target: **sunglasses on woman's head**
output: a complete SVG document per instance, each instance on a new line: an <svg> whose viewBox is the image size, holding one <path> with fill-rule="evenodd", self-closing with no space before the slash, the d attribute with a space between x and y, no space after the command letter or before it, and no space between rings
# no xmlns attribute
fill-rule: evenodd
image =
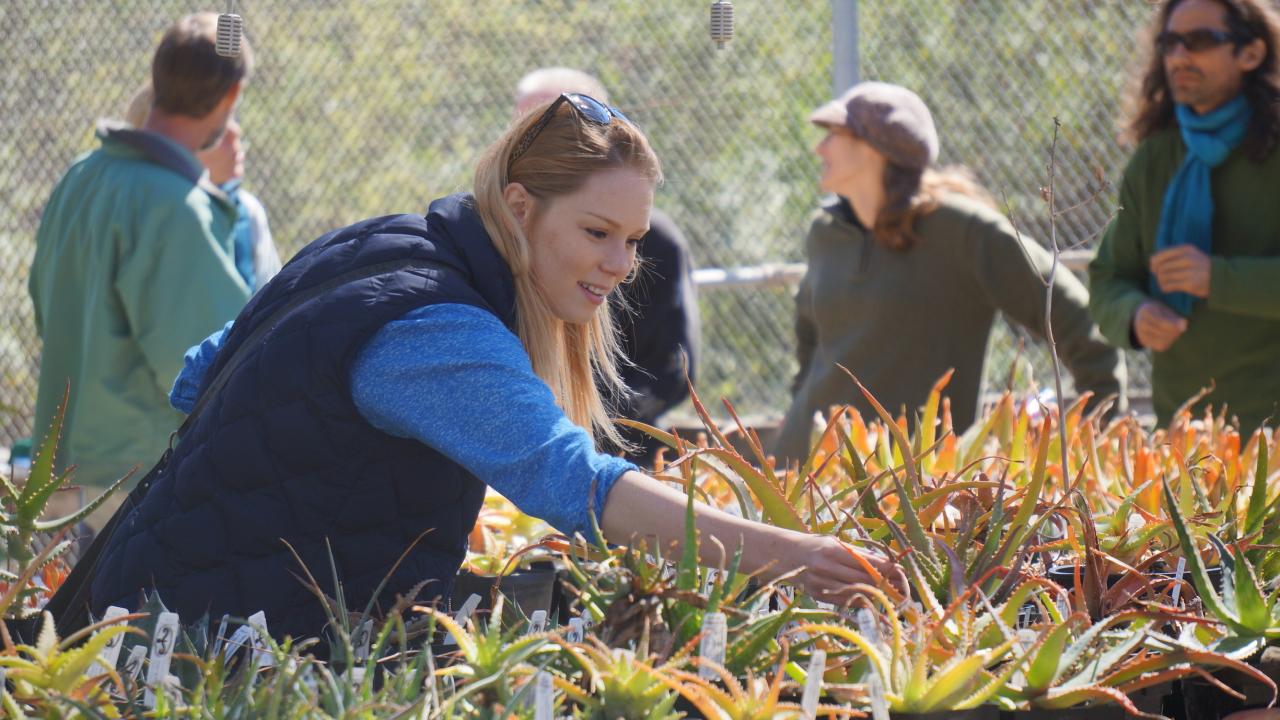
<svg viewBox="0 0 1280 720"><path fill-rule="evenodd" d="M576 110L579 117L598 125L608 125L616 118L630 125L634 125L621 111L594 98L580 93L563 93L555 100L525 135L510 156L508 168L527 151L531 144L550 122L561 105L567 102Z"/></svg>
<svg viewBox="0 0 1280 720"><path fill-rule="evenodd" d="M1156 39L1157 48L1165 55L1172 53L1178 45L1182 45L1187 51L1193 53L1211 49L1229 43L1238 44L1246 40L1238 35L1229 31L1205 28L1200 28L1181 33L1167 31L1161 32Z"/></svg>

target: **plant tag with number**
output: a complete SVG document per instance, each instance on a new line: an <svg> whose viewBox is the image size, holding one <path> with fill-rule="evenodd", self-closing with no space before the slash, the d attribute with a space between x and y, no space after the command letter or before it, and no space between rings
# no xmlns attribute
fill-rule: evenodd
<svg viewBox="0 0 1280 720"><path fill-rule="evenodd" d="M455 622L461 627L465 627L467 621L481 603L481 596L472 592L461 605L454 618ZM448 634L443 641L443 645L448 646L457 644L455 639L452 634Z"/></svg>
<svg viewBox="0 0 1280 720"><path fill-rule="evenodd" d="M699 653L703 662L699 664L699 676L708 680L717 680L721 678L711 664L723 667L725 660L725 653L727 642L727 620L725 615L719 611L705 614L702 629Z"/></svg>
<svg viewBox="0 0 1280 720"><path fill-rule="evenodd" d="M137 645L132 648L124 663L124 675L128 680L135 681L140 677L145 661L147 648L142 645Z"/></svg>
<svg viewBox="0 0 1280 720"><path fill-rule="evenodd" d="M149 709L154 708L156 699L155 690L160 689L163 693L163 683L168 674L169 668L178 638L179 618L175 612L161 612L157 620L150 650L150 659L146 679L146 687L144 695L144 705Z"/></svg>
<svg viewBox="0 0 1280 720"><path fill-rule="evenodd" d="M583 620L579 617L574 617L569 620L568 627L566 634L566 641L570 643L578 643L582 642L585 636L585 629Z"/></svg>
<svg viewBox="0 0 1280 720"><path fill-rule="evenodd" d="M99 654L99 660L92 665L88 673L91 678L103 674L108 670L116 668L124 639L126 633L118 633L111 638ZM129 613L126 609L117 606L109 606L104 614L103 621L110 621Z"/></svg>
<svg viewBox="0 0 1280 720"><path fill-rule="evenodd" d="M269 637L266 618L264 611L259 611L248 618L249 625L254 631L252 638L253 655L252 659L256 668L270 667L274 665L274 657L270 651L268 641Z"/></svg>
<svg viewBox="0 0 1280 720"><path fill-rule="evenodd" d="M544 671L539 671L535 678L535 692L534 715L535 720L553 720L554 700L552 676Z"/></svg>
<svg viewBox="0 0 1280 720"><path fill-rule="evenodd" d="M801 703L802 715L805 720L815 720L823 681L823 675L825 671L826 653L822 650L816 650L812 655L807 670L806 679L802 694Z"/></svg>
<svg viewBox="0 0 1280 720"><path fill-rule="evenodd" d="M544 632L547 621L547 611L539 609L533 612L529 620L529 624L527 634L531 635Z"/></svg>
<svg viewBox="0 0 1280 720"><path fill-rule="evenodd" d="M352 637L353 654L355 662L362 663L368 659L372 637L372 633L373 623L372 619L367 619L359 625Z"/></svg>
<svg viewBox="0 0 1280 720"><path fill-rule="evenodd" d="M707 569L701 594L710 596L720 575L719 571L715 569Z"/></svg>

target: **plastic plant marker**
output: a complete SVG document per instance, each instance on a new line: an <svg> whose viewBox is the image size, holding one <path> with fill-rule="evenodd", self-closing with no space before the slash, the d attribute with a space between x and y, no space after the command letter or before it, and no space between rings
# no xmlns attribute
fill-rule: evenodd
<svg viewBox="0 0 1280 720"><path fill-rule="evenodd" d="M880 648L884 646L880 631L879 625L870 611L866 608L860 608L855 612L855 616L859 631L870 642Z"/></svg>
<svg viewBox="0 0 1280 720"><path fill-rule="evenodd" d="M463 602L454 618L455 622L461 627L465 627L467 621L481 603L481 597L477 594L473 593ZM456 640L452 634L448 634L444 640L443 645L447 646L456 644Z"/></svg>
<svg viewBox="0 0 1280 720"><path fill-rule="evenodd" d="M805 720L816 720L816 714L819 701L826 661L826 653L822 650L815 650L811 656L807 671L806 680L803 689L801 703L802 715Z"/></svg>
<svg viewBox="0 0 1280 720"><path fill-rule="evenodd" d="M222 652L223 648L227 641L227 637L226 633L229 620L229 614L224 614L221 619L214 642L214 654Z"/></svg>
<svg viewBox="0 0 1280 720"><path fill-rule="evenodd" d="M234 653L251 643L253 630L247 625L241 625L230 637L226 642L222 651L224 660L229 660Z"/></svg>
<svg viewBox="0 0 1280 720"><path fill-rule="evenodd" d="M146 647L139 645L132 648L125 661L124 669L126 678L135 681L140 677L145 662L146 654Z"/></svg>
<svg viewBox="0 0 1280 720"><path fill-rule="evenodd" d="M1180 598L1182 586L1182 582L1186 569L1186 557L1180 557L1177 563L1175 573L1175 584L1173 589L1171 598L1172 604L1176 607L1180 607Z"/></svg>
<svg viewBox="0 0 1280 720"><path fill-rule="evenodd" d="M124 638L124 633L119 633L112 637L104 647L99 656L99 660L92 665L88 673L90 677L100 675L106 672L108 668L114 669L117 665ZM116 606L109 606L104 614L103 620L109 621L129 613L126 609Z"/></svg>
<svg viewBox="0 0 1280 720"><path fill-rule="evenodd" d="M530 617L527 632L530 635L544 632L547 624L547 611L539 609L533 612Z"/></svg>
<svg viewBox="0 0 1280 720"><path fill-rule="evenodd" d="M1038 638L1037 632L1027 627L1017 629L1016 633L1017 643L1024 656L1030 651L1035 644ZM1025 674L1023 668L1019 667L1012 676L1012 682L1017 685L1021 686L1025 685L1026 681Z"/></svg>
<svg viewBox="0 0 1280 720"><path fill-rule="evenodd" d="M269 651L267 642L268 634L265 612L259 611L249 617L247 627L249 634L245 642L252 650L251 661L256 668L270 667L275 661Z"/></svg>
<svg viewBox="0 0 1280 720"><path fill-rule="evenodd" d="M585 634L585 629L583 619L579 617L570 618L568 625L569 629L566 634L566 641L572 643L579 643L583 641Z"/></svg>
<svg viewBox="0 0 1280 720"><path fill-rule="evenodd" d="M150 660L146 680L146 687L144 695L144 704L149 710L155 707L155 689L160 688L163 692L163 683L168 673L177 639L179 618L175 612L161 612L157 620L150 650Z"/></svg>
<svg viewBox="0 0 1280 720"><path fill-rule="evenodd" d="M539 671L535 678L535 692L534 715L535 720L553 720L553 684L551 675L545 671Z"/></svg>
<svg viewBox="0 0 1280 720"><path fill-rule="evenodd" d="M873 668L868 679L868 687L871 709L872 720L890 720L888 705L883 684L878 672Z"/></svg>
<svg viewBox="0 0 1280 720"><path fill-rule="evenodd" d="M727 617L722 613L714 612L705 614L703 623L699 649L700 658L703 662L699 666L699 676L712 682L721 678L710 663L723 667L725 660L725 653L727 641Z"/></svg>
<svg viewBox="0 0 1280 720"><path fill-rule="evenodd" d="M353 648L353 653L355 662L362 663L368 659L371 644L373 623L372 619L367 619L359 625L351 640Z"/></svg>
<svg viewBox="0 0 1280 720"><path fill-rule="evenodd" d="M366 676L366 668L362 667L350 667L350 673L351 685L353 689L358 687L363 683Z"/></svg>

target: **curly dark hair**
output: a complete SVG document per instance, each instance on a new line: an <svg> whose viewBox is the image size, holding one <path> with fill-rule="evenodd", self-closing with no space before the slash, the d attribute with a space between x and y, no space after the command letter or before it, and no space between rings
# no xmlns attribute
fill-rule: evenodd
<svg viewBox="0 0 1280 720"><path fill-rule="evenodd" d="M1266 54L1261 64L1245 76L1244 93L1253 107L1253 116L1243 144L1246 155L1259 161L1269 156L1280 141L1280 15L1271 0L1213 0L1226 9L1228 30L1242 40L1235 42L1236 48L1260 38L1266 46ZM1174 103L1169 92L1163 58L1156 48L1155 38L1165 27L1172 13L1184 0L1167 0L1143 35L1139 47L1144 49L1140 64L1136 68L1141 74L1135 73L1126 109L1125 139L1136 143L1161 130L1175 125Z"/></svg>

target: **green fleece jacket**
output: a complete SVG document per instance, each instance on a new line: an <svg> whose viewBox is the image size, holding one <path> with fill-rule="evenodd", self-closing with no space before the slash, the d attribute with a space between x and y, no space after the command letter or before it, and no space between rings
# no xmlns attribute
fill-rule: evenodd
<svg viewBox="0 0 1280 720"><path fill-rule="evenodd" d="M854 405L867 417L873 412L839 364L852 370L886 408L895 414L904 408L911 414L923 404L932 385L951 367L956 371L945 393L951 398L954 426L961 432L975 420L988 340L997 312L1042 337L1046 289L1040 278L1047 275L1053 259L1043 247L1024 235L1025 253L1008 221L998 212L960 195L945 195L937 209L919 219L914 227L919 241L906 252L892 251L875 240L855 219L846 202L833 203L818 213L807 237L808 271L795 298L798 369L792 399L775 449L778 457L799 460L807 457L815 410L825 413L832 404ZM1125 372L1122 354L1107 345L1089 317L1087 290L1069 271L1056 274L1052 321L1060 355L1078 387L1101 396L1124 392Z"/></svg>
<svg viewBox="0 0 1280 720"><path fill-rule="evenodd" d="M1252 161L1239 147L1211 175L1214 215L1209 299L1195 302L1186 330L1166 352L1152 353L1152 399L1159 424L1166 425L1178 407L1212 382L1215 389L1201 404L1212 403L1216 411L1225 402L1247 432L1253 430L1272 414L1280 397L1280 151L1273 151L1263 163ZM1091 310L1105 336L1119 347L1136 348L1130 329L1138 306L1148 298L1149 259L1153 252L1165 190L1185 157L1185 146L1176 128L1154 134L1140 144L1125 170L1119 200L1122 209L1105 233L1089 269L1092 293Z"/></svg>
<svg viewBox="0 0 1280 720"><path fill-rule="evenodd" d="M169 406L168 393L182 365L184 352L234 317L250 296L234 265L231 232L236 218L234 206L207 178L195 155L162 135L102 125L98 131L101 147L77 159L55 188L42 214L29 281L38 332L43 341L34 430L37 440L44 436L69 383L70 394L58 466L77 465L76 483L97 486L110 483L138 464L144 473L160 456L183 417Z"/></svg>

